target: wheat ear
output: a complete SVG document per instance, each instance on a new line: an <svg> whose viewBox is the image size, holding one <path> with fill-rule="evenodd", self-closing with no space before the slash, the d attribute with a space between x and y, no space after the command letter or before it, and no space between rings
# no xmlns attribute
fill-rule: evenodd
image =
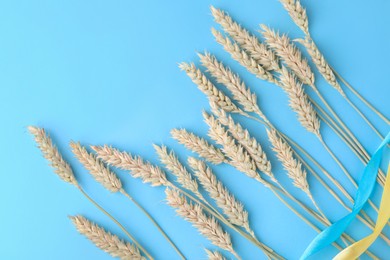
<svg viewBox="0 0 390 260"><path fill-rule="evenodd" d="M105 166L102 161L97 158L94 154L88 152L85 147L81 146L80 143L71 142L70 145L75 156L83 165L95 179L97 181L103 185L107 189L112 192L119 192L122 188L122 184L118 177Z"/></svg>
<svg viewBox="0 0 390 260"><path fill-rule="evenodd" d="M297 114L300 122L304 128L313 133L317 136L321 136L320 133L320 122L317 117L317 113L316 113L308 99L307 95L305 94L301 83L300 84L290 72L284 67L282 69L282 73L280 76L280 81L285 91L289 97L290 106Z"/></svg>
<svg viewBox="0 0 390 260"><path fill-rule="evenodd" d="M208 239L215 245L231 253L239 259L241 259L234 250L233 247L230 236L227 232L224 231L218 222L214 217L210 217L205 214L202 209L200 205L196 204L189 203L178 191L170 189L166 189L167 203L176 209L177 214L193 224L193 226L197 228L200 233Z"/></svg>
<svg viewBox="0 0 390 260"><path fill-rule="evenodd" d="M240 48L237 44L232 42L229 38L225 37L218 31L212 28L212 32L217 42L222 45L227 52L231 55L233 59L237 61L248 70L254 74L259 78L268 81L272 83L276 83L277 82L271 73L267 71L259 64L244 51L240 49Z"/></svg>
<svg viewBox="0 0 390 260"><path fill-rule="evenodd" d="M77 180L76 180L73 172L70 166L63 158L44 129L33 126L28 126L28 130L34 137L36 143L38 147L42 153L44 158L48 161L50 165L54 170L55 173L64 181L74 185L78 186Z"/></svg>
<svg viewBox="0 0 390 260"><path fill-rule="evenodd" d="M245 29L243 28L236 22L225 12L219 9L217 9L212 6L210 8L213 16L216 22L222 26L225 32L229 34L238 44L250 54L252 58L266 70L272 70L279 71L279 64L278 60L275 55L275 53L268 49L266 45L260 42L258 38L251 34Z"/></svg>
<svg viewBox="0 0 390 260"><path fill-rule="evenodd" d="M299 39L293 40L300 43L304 45L308 52L313 62L316 66L318 70L328 83L332 86L345 98L345 94L335 76L335 75L327 62L315 44L310 38L306 37L304 38L306 39Z"/></svg>
<svg viewBox="0 0 390 260"><path fill-rule="evenodd" d="M241 144L251 157L255 163L258 170L259 170L269 177L270 177L273 182L278 183L278 182L272 172L271 164L261 146L254 137L251 136L248 130L243 128L238 122L237 124L229 114L229 116L222 110L216 108L218 107L212 107L213 113L218 117L218 121L223 125L227 127L232 136L236 139L239 144Z"/></svg>
<svg viewBox="0 0 390 260"><path fill-rule="evenodd" d="M203 199L203 197L199 191L198 182L192 178L191 174L188 171L184 165L180 162L178 158L172 150L168 152L167 147L163 145L161 146L153 145L161 163L174 175L177 177L177 180L184 188L189 190L195 194L200 198Z"/></svg>
<svg viewBox="0 0 390 260"><path fill-rule="evenodd" d="M293 44L291 42L287 35L280 35L276 32L265 25L261 25L262 30L261 32L267 43L277 54L284 62L295 74L301 82L310 86L314 87L315 78L313 73L309 65L307 60L303 56L299 49Z"/></svg>
<svg viewBox="0 0 390 260"><path fill-rule="evenodd" d="M145 183L149 183L153 186L167 185L168 183L165 172L160 168L149 163L144 161L141 157L137 156L133 156L127 152L119 151L119 150L106 145L102 146L90 146L96 152L98 157L108 164L121 169L125 170L130 171L131 175L136 178L141 178Z"/></svg>
<svg viewBox="0 0 390 260"><path fill-rule="evenodd" d="M226 260L225 256L224 258L223 256L220 252L216 251L211 251L207 249L205 249L206 255L207 253L208 260Z"/></svg>
<svg viewBox="0 0 390 260"><path fill-rule="evenodd" d="M235 113L242 113L242 111L233 103L229 97L215 87L212 83L193 63L189 64L184 62L179 65L180 69L185 71L186 73L191 79L198 87L209 99L211 101L218 103L218 105L227 111Z"/></svg>
<svg viewBox="0 0 390 260"><path fill-rule="evenodd" d="M220 181L218 181L215 175L209 167L204 162L193 157L189 157L188 162L190 166L194 171L196 175L203 187L209 194L212 199L214 199L219 208L221 208L232 224L242 227L250 234L255 237L254 233L251 229L249 223L248 216L248 212L244 208L243 204L236 199Z"/></svg>
<svg viewBox="0 0 390 260"><path fill-rule="evenodd" d="M250 90L240 78L237 74L233 73L230 68L224 66L222 62L218 61L214 56L209 53L205 53L204 55L200 54L199 55L202 64L211 74L217 81L227 87L230 92L232 93L233 97L244 109L247 113L253 112L257 113L264 121L268 121L264 115L260 109L257 103L257 98L256 94L250 91Z"/></svg>
<svg viewBox="0 0 390 260"><path fill-rule="evenodd" d="M101 227L82 216L78 215L69 217L73 223L79 233L83 235L87 238L100 249L114 257L117 257L124 260L137 259L145 259L141 254L138 248L135 246L118 238L117 236L110 233L105 230Z"/></svg>
<svg viewBox="0 0 390 260"><path fill-rule="evenodd" d="M208 142L204 139L195 135L195 134L189 132L185 129L172 129L171 132L172 137L180 143L182 144L188 149L196 153L201 157L214 164L219 164L223 163L227 161L223 153L217 148Z"/></svg>
<svg viewBox="0 0 390 260"><path fill-rule="evenodd" d="M296 25L307 35L309 35L308 20L308 19L305 8L303 8L299 0L280 0L284 7L288 12L290 16Z"/></svg>

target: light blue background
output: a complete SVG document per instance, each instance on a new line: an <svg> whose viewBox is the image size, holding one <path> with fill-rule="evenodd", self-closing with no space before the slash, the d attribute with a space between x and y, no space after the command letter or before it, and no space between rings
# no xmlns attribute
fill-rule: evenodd
<svg viewBox="0 0 390 260"><path fill-rule="evenodd" d="M190 153L170 138L169 131L176 127L184 127L206 137L207 128L202 122L201 111L208 108L207 100L183 72L178 69L177 63L183 61L199 63L195 52L208 50L232 67L258 95L261 107L273 122L305 147L353 192L345 178L315 138L303 130L288 107L286 96L276 87L256 79L231 59L213 39L210 29L214 24L209 8L211 4L224 9L251 31L257 32L259 23L265 23L295 37L303 36L277 0L246 0L242 1L3 1L0 5L0 75L1 100L0 105L1 130L0 239L0 259L110 259L109 255L99 250L76 232L66 215L83 214L122 237L122 233L73 187L60 181L41 156L26 129L27 125L38 125L48 130L88 192L123 223L134 236L158 259L178 259L174 251L137 209L123 196L110 194L92 179L71 154L68 147L69 140L79 140L84 144L110 144L142 156L157 164L152 143L165 144L179 153L183 161ZM304 1L310 18L311 33L331 64L379 109L389 116L390 34L390 3L384 0L370 1ZM316 233L278 201L269 190L229 167L215 167L216 174L246 206L254 229L261 240L289 259L297 259ZM155 217L189 259L206 259L203 247L212 248L209 242L200 236L191 225L175 215L174 211L164 203L164 189L150 187L122 172L121 177L128 192L135 198ZM317 75L318 85L366 147L372 152L380 141L344 101ZM343 144L324 126L323 135L350 171L358 177L364 167ZM309 176L309 180L315 197L333 221L347 213ZM238 252L246 259L264 259L263 254L243 239L233 235L233 241ZM250 120L238 120L252 131L270 154L264 128ZM274 156L270 155L277 177L301 199L307 201L304 195L293 187ZM377 241L372 251L382 258L389 258L390 251L383 241ZM370 233L357 222L349 229L357 239ZM375 115L365 110L384 135L388 128ZM320 254L324 259L334 255L336 251L330 247Z"/></svg>

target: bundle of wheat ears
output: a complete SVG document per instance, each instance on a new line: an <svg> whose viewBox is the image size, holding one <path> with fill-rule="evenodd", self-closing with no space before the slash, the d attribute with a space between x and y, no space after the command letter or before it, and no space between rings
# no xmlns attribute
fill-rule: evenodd
<svg viewBox="0 0 390 260"><path fill-rule="evenodd" d="M208 140L183 129L172 129L171 136L199 157L188 157L186 166L173 151L162 145L153 145L162 167L150 163L140 157L107 145L85 147L75 142L69 143L73 154L98 182L111 192L124 194L158 230L182 259L192 258L182 252L157 222L158 216L152 216L125 190L120 179L110 167L128 171L131 176L155 187L164 186L167 204L175 209L178 215L188 221L220 251L204 250L208 259L241 258L231 235L235 233L255 246L260 250L257 259L262 254L268 259L284 259L284 257L260 240L261 234L256 234L250 223L249 213L242 204L217 177L209 166L228 164L273 192L278 199L318 233L332 224L313 196L309 182L316 181L349 212L355 200L336 178L338 173L330 173L307 151L285 133L277 128L259 107L256 94L243 82L239 76L210 53L198 53L204 72L192 63L182 62L179 66L206 96L210 104L210 112L203 111L204 122L209 126ZM212 33L218 43L240 64L257 77L281 88L288 96L289 104L303 127L317 138L353 185L357 187L356 176L348 171L327 143L321 131L322 125L327 125L351 150L365 166L371 156L323 96L316 84L316 80L312 69L296 44L300 44L305 47L313 63L324 78L368 124L379 138L383 140L383 135L377 129L350 99L348 95L355 95L389 126L389 120L369 103L328 64L310 35L308 17L304 8L298 0L281 0L282 5L288 12L293 21L304 33L303 39L292 39L265 25L260 25L259 37L243 28L224 11L211 7L212 15L223 31L212 28ZM44 129L32 126L27 129L35 138L37 145L56 173L62 180L73 185L92 203L121 228L129 241L121 239L81 216L70 217L76 229L98 247L112 256L124 259L155 259L163 256L153 256L109 213L85 192L69 165L63 158ZM294 186L302 191L310 203L302 201L278 181L270 161L261 144L236 120L238 115L254 120L265 127L271 147ZM374 229L374 221L365 211L361 211L357 219L370 229ZM340 250L356 240L345 232L338 243L332 245ZM381 170L376 181L383 186L386 177ZM306 84L318 98L313 99L305 90ZM390 246L390 240L384 233L379 237ZM224 93L214 82L226 88L230 93ZM369 205L375 211L379 211L374 203L369 200ZM367 251L368 256L377 259L373 252Z"/></svg>

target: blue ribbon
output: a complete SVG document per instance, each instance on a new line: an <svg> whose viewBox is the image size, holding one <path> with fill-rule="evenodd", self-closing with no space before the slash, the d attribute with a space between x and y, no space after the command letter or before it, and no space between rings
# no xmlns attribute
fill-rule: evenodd
<svg viewBox="0 0 390 260"><path fill-rule="evenodd" d="M382 157L382 152L389 142L390 140L390 131L382 142L368 163L365 168L357 190L355 202L351 213L350 213L318 234L306 249L300 259L304 260L327 246L331 244L339 238L350 224L356 217L359 212L363 207L369 198L372 192L376 182L377 173L379 169Z"/></svg>

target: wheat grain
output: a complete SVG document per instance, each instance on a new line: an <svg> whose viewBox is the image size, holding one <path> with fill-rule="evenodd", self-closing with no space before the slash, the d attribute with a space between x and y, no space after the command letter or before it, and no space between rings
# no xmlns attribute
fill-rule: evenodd
<svg viewBox="0 0 390 260"><path fill-rule="evenodd" d="M222 149L226 156L231 160L228 162L238 170L244 173L248 176L261 182L265 182L264 181L257 172L256 164L245 149L240 144L236 144L236 141L229 135L227 130L211 115L203 111L203 116L206 123L209 127L209 131L208 134L214 141L222 146Z"/></svg>
<svg viewBox="0 0 390 260"><path fill-rule="evenodd" d="M335 75L327 62L313 41L307 37L304 39L296 39L295 41L299 42L305 46L313 62L314 63L321 74L329 84L335 88L344 98L345 94L335 76Z"/></svg>
<svg viewBox="0 0 390 260"><path fill-rule="evenodd" d="M295 78L287 69L283 67L282 69L282 73L280 76L280 81L284 89L289 97L289 104L292 109L297 113L298 119L304 128L313 133L317 136L320 136L320 123L317 117L317 114L313 108L302 88L302 84L297 82Z"/></svg>
<svg viewBox="0 0 390 260"><path fill-rule="evenodd" d="M261 32L267 43L271 48L275 50L277 54L284 62L295 74L301 82L310 86L314 87L314 82L315 80L314 75L306 59L302 55L300 51L290 40L286 35L279 35L278 33L264 25L261 25L262 30Z"/></svg>
<svg viewBox="0 0 390 260"><path fill-rule="evenodd" d="M193 224L193 226L197 228L200 233L208 239L215 245L235 255L236 255L235 251L234 251L230 236L227 232L224 231L218 222L214 217L208 216L203 212L201 206L198 204L194 204L190 203L176 190L166 189L167 203L171 206L175 208L178 215L182 217Z"/></svg>
<svg viewBox="0 0 390 260"><path fill-rule="evenodd" d="M216 251L211 251L207 249L204 250L206 251L208 258L208 260L226 260L226 258L224 258L220 252Z"/></svg>
<svg viewBox="0 0 390 260"><path fill-rule="evenodd" d="M196 153L201 157L214 164L219 164L223 163L227 161L223 153L217 148L208 142L204 139L195 135L195 134L191 133L184 129L173 129L171 132L172 137L182 144L188 149Z"/></svg>
<svg viewBox="0 0 390 260"><path fill-rule="evenodd" d="M248 130L243 128L240 124L235 122L232 117L227 115L223 110L217 109L215 106L212 111L218 117L218 121L222 124L226 126L231 134L243 147L248 153L255 163L257 168L272 179L272 181L277 182L272 172L271 164L261 146L256 139L251 136Z"/></svg>
<svg viewBox="0 0 390 260"><path fill-rule="evenodd" d="M248 214L241 202L237 201L236 199L227 189L220 181L218 181L215 175L212 171L204 162L193 157L189 157L188 162L190 166L194 171L196 175L203 187L209 194L212 199L214 199L219 208L221 208L231 223L242 227L246 230L254 237L254 233L249 226Z"/></svg>
<svg viewBox="0 0 390 260"><path fill-rule="evenodd" d="M83 165L96 180L100 183L107 189L112 192L119 192L122 188L122 184L118 177L105 166L102 161L97 158L94 154L88 152L85 147L81 146L80 143L71 142L70 145L75 156Z"/></svg>
<svg viewBox="0 0 390 260"><path fill-rule="evenodd" d="M106 145L102 146L90 146L96 152L98 157L108 164L124 170L130 171L131 175L136 178L141 178L145 183L149 183L153 186L162 186L168 185L168 181L165 173L162 169L149 163L145 161L139 156L133 156L126 152L122 152L117 149L116 149Z"/></svg>
<svg viewBox="0 0 390 260"><path fill-rule="evenodd" d="M163 165L173 174L177 177L177 181L185 188L191 191L199 196L198 184L198 182L192 178L191 174L188 171L184 166L178 159L178 158L173 152L173 151L168 152L167 147L163 145L162 146L154 145L153 145L160 160Z"/></svg>
<svg viewBox="0 0 390 260"><path fill-rule="evenodd" d="M83 235L99 248L114 257L118 257L124 260L138 259L143 260L145 259L141 254L138 248L131 244L120 239L116 236L106 231L101 227L93 223L84 217L82 216L72 216L69 217L75 226L79 233Z"/></svg>
<svg viewBox="0 0 390 260"><path fill-rule="evenodd" d="M277 83L276 79L275 79L271 73L267 71L252 58L235 43L232 42L229 38L225 37L219 32L212 27L212 32L217 42L222 45L227 52L237 61L249 71L255 75L259 78L273 83Z"/></svg>
<svg viewBox="0 0 390 260"><path fill-rule="evenodd" d="M222 91L218 90L210 80L198 69L197 69L193 63L189 64L184 62L179 65L180 69L184 70L191 79L205 95L209 98L210 102L216 102L222 108L227 111L235 113L242 113L242 111L233 103L229 97L225 95Z"/></svg>
<svg viewBox="0 0 390 260"><path fill-rule="evenodd" d="M282 140L274 129L269 130L267 129L268 138L272 145L272 150L276 153L277 157L282 164L284 168L288 174L289 178L292 180L294 185L298 188L305 192L305 193L310 194L309 187L306 176L306 171L302 167L301 163L296 160L293 156L292 150L289 144Z"/></svg>
<svg viewBox="0 0 390 260"><path fill-rule="evenodd" d="M242 106L246 112L254 112L258 114L263 120L267 120L263 113L261 111L257 103L257 98L256 94L250 91L250 90L240 78L238 75L233 73L228 67L224 66L222 62L220 62L212 55L208 53L203 54L205 55L199 54L199 56L202 64L211 74L218 82L226 86L232 94L234 99Z"/></svg>
<svg viewBox="0 0 390 260"><path fill-rule="evenodd" d="M305 8L303 8L299 0L280 0L284 7L288 12L290 16L296 25L307 35L309 35L308 20L308 19Z"/></svg>
<svg viewBox="0 0 390 260"><path fill-rule="evenodd" d="M249 53L252 58L266 70L273 70L277 71L280 69L278 60L273 51L269 50L267 46L260 42L258 38L251 34L245 29L243 28L236 22L225 12L219 9L217 9L211 6L211 11L214 18L216 22L222 26L225 32L229 34L241 47Z"/></svg>
<svg viewBox="0 0 390 260"><path fill-rule="evenodd" d="M74 185L78 186L77 180L76 180L73 172L70 166L63 158L53 143L50 137L43 128L39 128L34 126L29 126L28 128L29 132L33 135L38 147L42 153L44 158L48 160L55 173L64 181Z"/></svg>

